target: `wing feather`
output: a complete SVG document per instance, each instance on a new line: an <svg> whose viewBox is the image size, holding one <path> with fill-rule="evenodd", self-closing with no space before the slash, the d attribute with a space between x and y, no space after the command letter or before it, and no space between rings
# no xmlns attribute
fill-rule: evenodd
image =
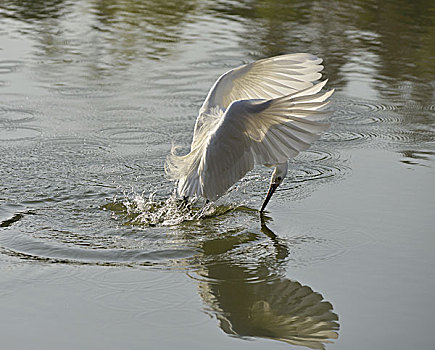
<svg viewBox="0 0 435 350"><path fill-rule="evenodd" d="M327 128L328 124L306 119L315 114L317 119L328 116L329 111L324 109L326 102L310 103L308 98L302 103L295 103L290 95L283 98L262 101L242 100L236 101L231 104L209 137L204 149L198 173L201 185L201 193L197 193L207 198L213 200L225 193L231 186L253 168L255 163L273 165L284 162L310 147L312 143L320 137L320 133ZM325 96L318 96L316 91L313 98L322 100ZM308 93L319 90L310 88L306 89ZM304 92L297 92L296 96L303 96ZM330 92L326 92L327 97L331 95ZM307 110L302 107L308 105Z"/></svg>
<svg viewBox="0 0 435 350"><path fill-rule="evenodd" d="M199 113L209 113L213 108L218 107L223 111L234 101L246 99L270 99L291 94L312 86L312 82L321 78L321 73L319 73L324 67L321 65L322 59L307 53L298 53L273 57L260 60L242 66L229 71L221 76L212 87Z"/></svg>

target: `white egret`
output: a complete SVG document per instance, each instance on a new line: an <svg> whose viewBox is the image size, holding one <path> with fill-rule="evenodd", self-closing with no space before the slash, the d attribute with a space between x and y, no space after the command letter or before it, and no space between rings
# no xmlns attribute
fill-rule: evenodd
<svg viewBox="0 0 435 350"><path fill-rule="evenodd" d="M242 178L257 164L274 167L268 193L260 211L263 211L277 187L282 183L287 173L288 160L309 147L329 125L319 122L330 114L325 108L333 91L320 92L327 82L313 83L321 78L322 59L307 53L296 53L267 58L233 69L220 76L210 90L200 110L196 121L190 153L183 156L177 155L174 147L165 167L168 176L178 182L177 191L183 197L201 196L209 200L215 200L221 196L237 181Z"/></svg>

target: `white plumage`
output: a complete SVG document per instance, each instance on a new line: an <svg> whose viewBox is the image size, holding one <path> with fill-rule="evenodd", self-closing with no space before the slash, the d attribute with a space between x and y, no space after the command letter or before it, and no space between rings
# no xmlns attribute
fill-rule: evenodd
<svg viewBox="0 0 435 350"><path fill-rule="evenodd" d="M190 153L180 157L173 151L166 164L167 175L178 182L178 193L183 197L200 196L210 200L215 200L223 194L257 164L276 166L285 163L285 173L288 160L309 147L329 125L318 122L330 114L325 108L333 91L320 92L326 83L325 81L316 84L312 83L321 78L322 60L308 53L298 53L263 59L231 70L219 77L209 92L200 110L196 121ZM271 180L277 186L282 182L281 178Z"/></svg>

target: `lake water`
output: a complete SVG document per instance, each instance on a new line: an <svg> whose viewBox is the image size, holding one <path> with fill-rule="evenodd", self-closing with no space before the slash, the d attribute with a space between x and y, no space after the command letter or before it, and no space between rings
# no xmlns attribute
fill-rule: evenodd
<svg viewBox="0 0 435 350"><path fill-rule="evenodd" d="M1 349L323 349L433 349L433 323L435 312L435 177L435 5L433 1L271 1L48 0L3 0L0 4L0 340ZM174 186L164 175L164 163L173 143L189 148L197 112L215 78L229 69L260 58L292 52L311 52L323 58L329 88L335 88L330 129L308 150L291 161L288 179L275 194L263 219L257 212L268 186L270 169L257 167L230 192L205 212L181 210L172 195Z"/></svg>

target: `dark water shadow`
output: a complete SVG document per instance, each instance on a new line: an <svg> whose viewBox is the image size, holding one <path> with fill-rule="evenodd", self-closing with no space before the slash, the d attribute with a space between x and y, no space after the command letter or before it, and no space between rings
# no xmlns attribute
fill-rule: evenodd
<svg viewBox="0 0 435 350"><path fill-rule="evenodd" d="M323 296L308 286L285 277L286 261L290 254L289 246L275 234L267 225L268 217L261 215L260 232L252 232L236 239L232 236L205 241L201 247L202 255L199 259L201 263L194 273L189 272L190 276L198 280L199 293L205 304L205 312L217 318L220 327L226 334L241 338L264 338L281 341L293 345L304 346L313 349L324 349L326 344L338 338L339 323L337 314L333 310L332 304L324 300ZM262 245L251 245L252 241L261 238L266 238ZM244 244L252 248L246 254L242 254ZM253 259L245 258L251 254Z"/></svg>

